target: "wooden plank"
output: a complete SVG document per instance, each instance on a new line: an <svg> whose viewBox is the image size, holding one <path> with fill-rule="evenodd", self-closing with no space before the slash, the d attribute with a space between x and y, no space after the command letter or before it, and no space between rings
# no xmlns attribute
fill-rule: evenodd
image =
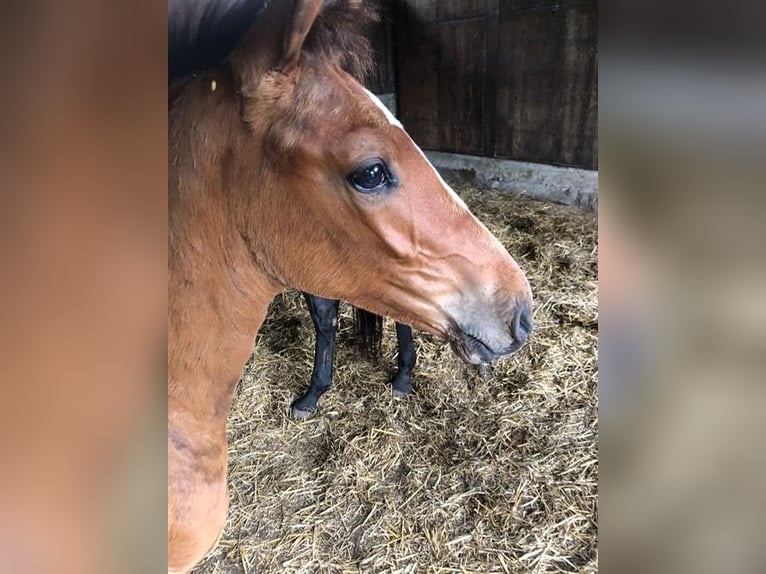
<svg viewBox="0 0 766 574"><path fill-rule="evenodd" d="M486 16L488 12L488 0L455 0L439 2L437 6L437 20L440 22L457 19Z"/></svg>
<svg viewBox="0 0 766 574"><path fill-rule="evenodd" d="M540 9L546 6L562 4L564 2L557 2L554 0L501 0L501 14L506 15L515 12L525 11L535 9Z"/></svg>
<svg viewBox="0 0 766 574"><path fill-rule="evenodd" d="M439 132L439 74L440 50L438 28L423 21L408 3L397 10L397 25L395 29L396 59L399 82L397 91L399 116L406 129L419 145L426 148L439 149L440 145Z"/></svg>
<svg viewBox="0 0 766 574"><path fill-rule="evenodd" d="M597 18L595 13L584 10L570 10L567 14L565 45L562 61L562 66L565 71L562 89L564 102L561 126L563 134L563 141L561 163L598 169L598 76L597 53Z"/></svg>
<svg viewBox="0 0 766 574"><path fill-rule="evenodd" d="M404 2L396 12L395 40L397 49L397 70L399 78L398 100L400 116L404 125L417 143L426 149L438 149L468 153L486 153L487 140L486 133L487 27L485 18L473 18L434 22L425 20L422 15L435 6L421 0ZM451 14L468 14L477 7L469 2L461 9L453 7ZM436 17L437 12L429 12L429 16Z"/></svg>
<svg viewBox="0 0 766 574"><path fill-rule="evenodd" d="M423 22L436 22L438 19L438 10L439 0L403 0L395 2L395 9L399 15L398 21L405 25L412 24L416 21Z"/></svg>
<svg viewBox="0 0 766 574"><path fill-rule="evenodd" d="M596 0L500 0L500 12L503 17L524 12L533 11L550 11L565 10L573 7L586 5L589 6L596 6Z"/></svg>
<svg viewBox="0 0 766 574"><path fill-rule="evenodd" d="M439 150L478 154L484 153L484 136L486 108L485 95L486 91L487 33L485 21L464 21L453 24L439 26L440 63L439 70Z"/></svg>
<svg viewBox="0 0 766 574"><path fill-rule="evenodd" d="M487 0L487 46L486 50L487 56L484 90L485 110L483 132L484 136L483 145L483 155L491 157L495 155L497 130L497 92L499 60L499 0Z"/></svg>
<svg viewBox="0 0 766 574"><path fill-rule="evenodd" d="M525 10L508 17L508 2L501 4L501 12L505 11L500 27L500 69L498 75L496 155L517 160L578 166L593 169L597 167L597 35L595 2L589 5L578 4L563 10Z"/></svg>

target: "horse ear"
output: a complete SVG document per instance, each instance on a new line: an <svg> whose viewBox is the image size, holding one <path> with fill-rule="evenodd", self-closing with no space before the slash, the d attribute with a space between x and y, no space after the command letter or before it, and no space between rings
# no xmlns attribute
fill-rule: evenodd
<svg viewBox="0 0 766 574"><path fill-rule="evenodd" d="M322 7L322 0L266 0L266 5L263 11L253 24L239 47L232 56L232 62L235 73L239 74L243 84L255 81L268 71L275 69L286 70L298 64L305 39L312 27Z"/></svg>
<svg viewBox="0 0 766 574"><path fill-rule="evenodd" d="M284 47L278 67L285 69L294 66L298 63L304 42L316 19L320 12L322 5L322 0L298 0L295 7L291 23L286 29Z"/></svg>

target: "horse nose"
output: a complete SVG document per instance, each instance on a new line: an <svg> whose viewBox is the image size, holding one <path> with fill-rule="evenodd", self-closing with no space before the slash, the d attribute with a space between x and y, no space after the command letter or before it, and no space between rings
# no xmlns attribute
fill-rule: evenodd
<svg viewBox="0 0 766 574"><path fill-rule="evenodd" d="M526 300L522 300L516 304L513 321L511 327L511 333L519 346L525 343L533 329L533 322L530 303Z"/></svg>

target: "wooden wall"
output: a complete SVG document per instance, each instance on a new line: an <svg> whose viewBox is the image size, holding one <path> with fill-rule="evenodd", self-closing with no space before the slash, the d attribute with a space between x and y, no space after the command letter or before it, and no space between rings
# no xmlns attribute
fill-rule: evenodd
<svg viewBox="0 0 766 574"><path fill-rule="evenodd" d="M371 84L380 91L389 91L395 79L399 114L407 130L422 147L436 150L597 169L597 0L396 0L386 3L386 13L377 40L383 70Z"/></svg>

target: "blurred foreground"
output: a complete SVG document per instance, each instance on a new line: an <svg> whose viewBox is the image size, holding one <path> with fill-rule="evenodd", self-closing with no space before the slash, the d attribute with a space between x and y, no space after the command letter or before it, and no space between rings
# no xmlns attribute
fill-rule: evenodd
<svg viewBox="0 0 766 574"><path fill-rule="evenodd" d="M710 35L705 43L695 36L692 23L691 45L659 41L651 45L606 41L600 65L600 394L601 400L600 561L606 572L766 572L766 554L761 523L766 507L766 448L766 388L763 371L766 361L766 190L763 173L766 145L766 77L758 49L741 35L739 44L721 42L736 51L733 55ZM731 31L724 15L718 31ZM698 17L703 9L689 6Z"/></svg>
<svg viewBox="0 0 766 574"><path fill-rule="evenodd" d="M40 2L5 2L0 9L0 59L3 70L0 92L0 508L0 572L77 574L163 571L165 559L165 435L166 235L165 7L158 5L148 11L139 3Z"/></svg>

